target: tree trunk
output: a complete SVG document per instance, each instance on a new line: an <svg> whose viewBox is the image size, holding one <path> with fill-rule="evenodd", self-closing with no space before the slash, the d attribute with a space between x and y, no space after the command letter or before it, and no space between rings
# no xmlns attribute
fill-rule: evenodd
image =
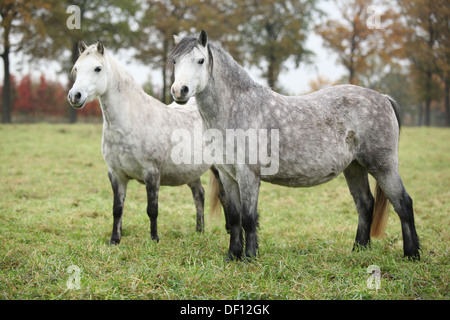
<svg viewBox="0 0 450 320"><path fill-rule="evenodd" d="M433 75L432 71L426 71L426 85L425 83L426 90L425 109L425 126L430 126L430 116L431 110L430 110L432 99L430 95L431 90L432 86L432 75Z"/></svg>
<svg viewBox="0 0 450 320"><path fill-rule="evenodd" d="M166 72L166 68L167 67L163 66L162 71L162 77L163 81L162 88L161 100L164 104L168 104L167 101L167 85Z"/></svg>
<svg viewBox="0 0 450 320"><path fill-rule="evenodd" d="M266 56L268 62L268 66L266 74L268 85L273 91L278 91L278 88L276 87L277 77L278 79L277 61L274 50L275 50L275 45L274 45L277 40L277 31L273 24L266 22L265 29L266 30L269 44L269 51Z"/></svg>
<svg viewBox="0 0 450 320"><path fill-rule="evenodd" d="M2 120L3 123L10 123L12 122L11 117L11 90L10 73L9 56L9 52L10 48L5 46L3 55L2 56L4 64L4 76L3 97Z"/></svg>
<svg viewBox="0 0 450 320"><path fill-rule="evenodd" d="M355 73L353 67L350 67L349 70L349 84L355 84L355 79L354 81L355 75Z"/></svg>
<svg viewBox="0 0 450 320"><path fill-rule="evenodd" d="M74 65L78 58L79 53L78 48L78 41L74 41L72 49L72 66ZM71 107L69 103L67 103L69 106L69 123L73 123L72 124L77 122L77 111L75 108ZM74 82L71 76L69 76L69 91L73 84Z"/></svg>
<svg viewBox="0 0 450 320"><path fill-rule="evenodd" d="M165 62L162 66L162 77L163 81L162 86L162 94L161 101L165 104L169 104L171 100L171 95L168 91L169 86L167 81L171 79L167 79L167 72ZM174 31L168 36L163 40L163 57L165 57L164 62L166 61L169 54L169 44L171 40L172 42L172 35L177 33Z"/></svg>
<svg viewBox="0 0 450 320"><path fill-rule="evenodd" d="M447 77L445 81L445 89L444 87L445 93L444 92L445 97L445 101L446 119L446 125L450 127L450 78Z"/></svg>
<svg viewBox="0 0 450 320"><path fill-rule="evenodd" d="M423 108L422 103L419 103L418 106L418 126L422 126L423 124Z"/></svg>
<svg viewBox="0 0 450 320"><path fill-rule="evenodd" d="M427 98L425 102L425 126L430 126L430 111L431 99Z"/></svg>
<svg viewBox="0 0 450 320"><path fill-rule="evenodd" d="M269 63L267 73L267 77L268 85L272 90L277 91L276 84L277 77L275 74L275 57L271 55L269 57Z"/></svg>

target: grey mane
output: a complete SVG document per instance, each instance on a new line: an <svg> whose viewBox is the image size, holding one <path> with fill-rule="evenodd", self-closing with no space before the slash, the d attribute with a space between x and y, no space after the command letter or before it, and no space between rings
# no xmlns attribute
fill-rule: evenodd
<svg viewBox="0 0 450 320"><path fill-rule="evenodd" d="M254 81L243 67L239 63L235 61L233 57L220 46L220 44L214 43L208 43L209 50L213 52L216 59L220 61L220 68L223 69L219 73L222 77L227 78L232 81L232 84L237 87L241 90L247 90L251 88L256 89L268 89L270 88L261 85Z"/></svg>
<svg viewBox="0 0 450 320"><path fill-rule="evenodd" d="M191 52L194 48L198 48L201 44L197 36L190 35L183 38L173 49L168 58L165 65L169 68L173 68L173 63L177 60L182 57L189 52ZM214 61L211 50L208 43L208 50L210 65L210 71L212 72Z"/></svg>

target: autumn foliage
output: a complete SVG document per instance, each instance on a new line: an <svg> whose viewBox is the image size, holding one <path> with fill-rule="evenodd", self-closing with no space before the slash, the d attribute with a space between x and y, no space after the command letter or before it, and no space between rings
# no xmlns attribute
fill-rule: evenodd
<svg viewBox="0 0 450 320"><path fill-rule="evenodd" d="M33 79L31 75L26 75L17 81L15 76L11 76L12 96L13 107L12 110L12 115L15 121L23 122L36 121L59 121L66 117L71 107L67 101L67 90L60 82L46 79L43 74L37 79ZM82 109L77 111L80 117L90 121L101 119L101 111L98 100L89 103ZM0 93L2 90L2 86L0 86Z"/></svg>
<svg viewBox="0 0 450 320"><path fill-rule="evenodd" d="M155 97L166 103L170 101L170 86L173 76L166 66L167 58L173 46L173 36L207 30L209 37L219 42L244 67L256 67L269 86L278 92L284 93L279 78L285 71L316 63L314 53L306 41L309 36L319 35L324 47L323 52L334 54L336 63L345 69L345 75L339 79L328 79L328 74L318 75L317 80L312 80L310 88L320 88L339 83L351 83L366 87L391 95L402 106L404 118L410 117L410 125L450 125L450 0L334 0L330 1L308 0L236 0L232 1L214 0L134 0L128 1L106 0L89 1L85 0L0 0L0 67L3 67L1 114L1 122L25 121L58 117L74 124L78 116L90 118L100 117L100 108L90 105L79 111L70 108L65 98L66 87L42 77L37 79L26 76L18 80L10 74L21 70L11 70L10 56L18 54L24 58L20 66L28 65L31 60L57 62L67 77L78 56L77 46L79 39L91 44L100 38L111 52L129 48L133 57L147 66L149 70L161 72L162 92ZM71 28L68 19L78 20L79 28ZM79 7L79 12L67 11L69 3ZM305 77L310 70L304 69Z"/></svg>

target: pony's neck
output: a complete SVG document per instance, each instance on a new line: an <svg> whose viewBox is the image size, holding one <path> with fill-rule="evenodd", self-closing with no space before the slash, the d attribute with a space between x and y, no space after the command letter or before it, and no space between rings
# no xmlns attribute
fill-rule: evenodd
<svg viewBox="0 0 450 320"><path fill-rule="evenodd" d="M214 61L212 71L207 85L203 91L197 94L197 101L202 118L205 120L207 126L214 127L221 124L226 126L226 121L221 121L225 118L232 117L232 114L237 112L240 104L233 102L244 94L249 95L251 91L265 88L254 81L244 69L227 53L220 47L214 44L210 44L212 51Z"/></svg>
<svg viewBox="0 0 450 320"><path fill-rule="evenodd" d="M250 90L254 88L259 88L263 86L255 82L245 70L245 69L238 64L231 55L226 52L218 45L212 44L211 47L213 54L214 60L213 71L213 75L214 79L219 79L222 84L226 84L231 92L233 96L236 96L232 93L246 91Z"/></svg>
<svg viewBox="0 0 450 320"><path fill-rule="evenodd" d="M126 126L130 117L145 113L152 106L158 105L158 101L145 93L141 87L135 80L130 73L126 70L110 56L105 53L105 56L108 67L107 68L109 73L108 78L109 80L107 89L103 95L99 97L100 101L104 120L110 124Z"/></svg>

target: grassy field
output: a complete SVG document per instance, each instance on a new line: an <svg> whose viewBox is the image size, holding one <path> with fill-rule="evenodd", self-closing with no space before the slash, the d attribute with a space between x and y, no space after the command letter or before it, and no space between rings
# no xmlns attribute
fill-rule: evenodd
<svg viewBox="0 0 450 320"><path fill-rule="evenodd" d="M449 299L450 197L450 130L433 128L403 128L400 144L400 170L406 187L414 201L416 225L423 249L421 262L403 261L402 240L399 218L391 208L386 238L373 241L372 249L355 253L351 251L356 232L357 218L355 207L342 175L328 184L308 189L292 189L266 184L261 185L260 200L259 258L250 263L224 261L229 239L222 220L218 221L206 216L206 230L202 235L195 232L195 209L189 188L185 186L173 188L163 187L160 192L159 233L161 241L157 243L150 241L145 188L134 181L129 185L123 220L123 239L119 246L108 246L112 225L112 195L106 169L101 153L101 125L86 124L70 125L0 125L0 299ZM367 285L369 265L378 265L381 273L380 289L370 289ZM79 268L79 289L70 289L66 284L76 273L69 273L68 268L73 265ZM203 181L206 189L209 174L205 174Z"/></svg>

